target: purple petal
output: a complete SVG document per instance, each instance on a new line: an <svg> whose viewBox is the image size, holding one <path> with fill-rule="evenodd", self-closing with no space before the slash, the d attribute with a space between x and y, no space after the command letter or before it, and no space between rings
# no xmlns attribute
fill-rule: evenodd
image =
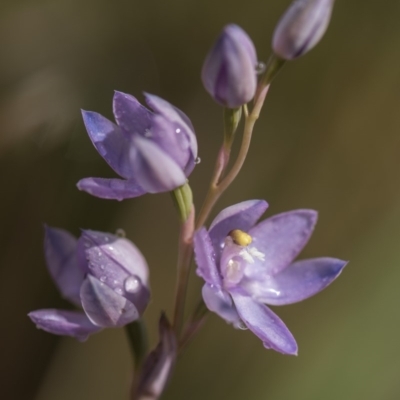
<svg viewBox="0 0 400 400"><path fill-rule="evenodd" d="M78 189L86 192L96 197L107 199L119 200L120 201L124 199L139 197L147 192L132 179L128 180L97 178L84 178L77 183Z"/></svg>
<svg viewBox="0 0 400 400"><path fill-rule="evenodd" d="M88 318L83 312L51 309L43 309L34 311L28 314L29 318L36 324L37 328L41 329L53 334L71 336L81 341L85 341L88 337L88 336L101 330L102 329L92 324Z"/></svg>
<svg viewBox="0 0 400 400"><path fill-rule="evenodd" d="M63 297L79 307L81 306L79 293L81 284L84 278L84 271L79 267L76 255L77 239L68 232L62 229L46 227L45 228L45 239L44 246L46 262L49 272Z"/></svg>
<svg viewBox="0 0 400 400"><path fill-rule="evenodd" d="M251 247L255 248L260 252L264 254L265 261L256 260L255 264L261 264L266 274L271 275L275 275L289 265L300 252L309 240L315 226L317 219L317 212L312 210L296 210L276 215L259 223L253 228L249 232L253 239Z"/></svg>
<svg viewBox="0 0 400 400"><path fill-rule="evenodd" d="M240 325L240 318L233 303L229 293L224 290L212 285L205 284L202 289L202 296L205 303L208 309L218 315L222 318L227 322L232 324L236 327Z"/></svg>
<svg viewBox="0 0 400 400"><path fill-rule="evenodd" d="M145 259L139 250L132 242L127 239L110 234L96 231L84 230L78 242L78 250L80 257L85 259L87 267L87 273L91 274L118 294L126 298L135 305L141 315L147 306L149 300L150 294L148 287L148 277L149 273L147 263Z"/></svg>
<svg viewBox="0 0 400 400"><path fill-rule="evenodd" d="M261 339L265 347L269 349L273 349L284 354L297 355L297 345L294 338L288 329L278 316L274 313L265 305L255 302L251 297L235 292L231 292L232 297L238 313L243 322L255 335Z"/></svg>
<svg viewBox="0 0 400 400"><path fill-rule="evenodd" d="M263 200L248 200L229 207L220 212L213 221L209 229L209 233L216 253L216 259L219 260L221 252L223 248L225 239L231 230L236 229L247 231L255 225L258 220L268 207L268 203Z"/></svg>
<svg viewBox="0 0 400 400"><path fill-rule="evenodd" d="M260 282L257 286L252 288L252 294L257 297L258 301L272 305L283 305L295 303L311 297L325 288L337 278L340 274L347 262L338 259L330 258L317 258L298 261L294 263L269 280L264 282Z"/></svg>
<svg viewBox="0 0 400 400"><path fill-rule="evenodd" d="M116 121L120 128L121 128L126 132L131 134L136 133L144 136L151 126L152 112L140 104L134 96L117 91L115 91L113 102L113 110Z"/></svg>
<svg viewBox="0 0 400 400"><path fill-rule="evenodd" d="M133 139L136 151L132 158L134 164L135 176L139 185L145 190L150 193L156 193L169 191L173 190L182 185L186 182L186 177L183 171L175 161L156 144L149 140L138 136Z"/></svg>
<svg viewBox="0 0 400 400"><path fill-rule="evenodd" d="M197 141L193 126L189 118L180 110L168 102L157 96L145 93L146 102L154 111L162 115L166 119L172 123L178 128L187 136L187 140L189 141L189 145L194 158L196 158L198 150Z"/></svg>
<svg viewBox="0 0 400 400"><path fill-rule="evenodd" d="M219 288L221 285L221 278L215 260L214 250L212 245L211 240L205 228L202 228L195 233L193 242L194 244L195 259L198 267L196 271L198 275L204 279L208 284L217 286Z"/></svg>
<svg viewBox="0 0 400 400"><path fill-rule="evenodd" d="M99 280L89 274L81 286L81 299L83 308L86 314L92 323L98 326L105 327L121 327L139 318L140 316L138 311L134 304L119 294Z"/></svg>
<svg viewBox="0 0 400 400"><path fill-rule="evenodd" d="M82 111L82 114L85 125L90 138L93 144L99 153L116 173L125 178L132 178L132 171L129 159L129 153L130 143L119 127L98 113L87 111Z"/></svg>

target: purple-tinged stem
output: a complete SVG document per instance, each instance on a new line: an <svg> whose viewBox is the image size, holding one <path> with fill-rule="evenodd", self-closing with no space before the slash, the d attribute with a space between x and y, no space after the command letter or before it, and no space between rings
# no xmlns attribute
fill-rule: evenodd
<svg viewBox="0 0 400 400"><path fill-rule="evenodd" d="M212 209L219 198L235 179L243 166L245 160L250 146L253 130L255 123L259 117L260 112L265 100L269 88L269 84L261 86L256 97L253 109L250 114L246 115L241 147L237 158L234 164L230 170L220 183L217 183L220 175L220 168L216 167L210 187L196 222L195 230L204 225ZM217 167L219 162L217 161Z"/></svg>
<svg viewBox="0 0 400 400"><path fill-rule="evenodd" d="M182 328L184 313L184 309L187 286L189 274L191 260L193 252L192 245L192 241L194 230L195 209L194 210L194 205L186 221L182 222L181 227L178 250L177 278L174 307L174 311L172 327L177 337L179 337Z"/></svg>

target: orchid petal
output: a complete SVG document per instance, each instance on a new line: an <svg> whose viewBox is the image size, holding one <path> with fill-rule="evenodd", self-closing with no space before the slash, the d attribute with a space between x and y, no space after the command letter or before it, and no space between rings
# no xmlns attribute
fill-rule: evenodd
<svg viewBox="0 0 400 400"><path fill-rule="evenodd" d="M147 192L132 179L128 180L97 178L85 178L80 180L77 184L78 189L86 192L96 197L121 201L122 199L133 198L143 195Z"/></svg>
<svg viewBox="0 0 400 400"><path fill-rule="evenodd" d="M197 141L193 126L190 120L185 113L184 113L176 107L171 104L158 96L145 93L145 98L148 105L156 112L162 115L166 119L172 123L184 133L187 137L192 154L196 159L198 150Z"/></svg>
<svg viewBox="0 0 400 400"><path fill-rule="evenodd" d="M45 242L44 246L45 252L45 256L48 270L63 297L79 307L81 306L79 293L81 284L84 278L84 271L79 267L76 255L77 239L68 232L62 229L47 227L46 225L45 230Z"/></svg>
<svg viewBox="0 0 400 400"><path fill-rule="evenodd" d="M236 229L247 231L255 225L258 220L268 207L268 203L263 200L248 200L229 207L220 212L213 221L210 227L209 232L215 251L217 260L219 260L221 252L223 248L226 236L228 235L231 230Z"/></svg>
<svg viewBox="0 0 400 400"><path fill-rule="evenodd" d="M41 329L53 334L71 336L81 341L85 341L88 337L88 336L101 330L98 326L93 325L88 318L83 312L52 309L41 309L29 313L28 315L31 320L36 324L37 328Z"/></svg>
<svg viewBox="0 0 400 400"><path fill-rule="evenodd" d="M177 163L156 144L149 140L138 136L134 138L135 153L131 157L133 163L137 181L140 186L149 193L156 193L169 191L173 190L182 185L186 182L186 177L184 173Z"/></svg>
<svg viewBox="0 0 400 400"><path fill-rule="evenodd" d="M347 262L338 259L325 257L327 258L319 258L297 261L267 281L263 282L257 282L251 289L253 296L255 296L259 302L266 303L272 305L285 305L299 302L316 294L325 288L339 276Z"/></svg>
<svg viewBox="0 0 400 400"><path fill-rule="evenodd" d="M105 327L121 327L139 318L140 316L138 311L134 304L99 280L88 274L81 287L81 299L83 308L86 314L92 323L98 326Z"/></svg>
<svg viewBox="0 0 400 400"><path fill-rule="evenodd" d="M218 286L216 287L221 287L221 277L216 264L215 260L214 249L212 245L211 240L206 229L202 228L195 233L193 242L194 246L195 258L197 266L198 267L196 271L198 275L204 279L208 284Z"/></svg>
<svg viewBox="0 0 400 400"><path fill-rule="evenodd" d="M137 247L129 240L118 236L101 232L88 230L84 230L78 242L78 250L79 256L85 259L88 272L99 280L104 283L118 294L126 298L135 305L141 315L148 304L150 294L148 287L148 266L145 259Z"/></svg>
<svg viewBox="0 0 400 400"><path fill-rule="evenodd" d="M116 173L125 178L132 178L132 171L129 159L129 150L130 144L128 138L123 133L119 127L98 113L89 111L82 111L83 118L87 131L92 142L98 152Z"/></svg>
<svg viewBox="0 0 400 400"><path fill-rule="evenodd" d="M128 134L134 134L145 135L148 130L150 129L151 125L152 112L140 104L134 96L117 91L115 91L113 101L113 110L116 121L120 128L121 128Z"/></svg>
<svg viewBox="0 0 400 400"><path fill-rule="evenodd" d="M253 238L252 247L262 253L266 260L255 260L256 265L261 264L266 274L270 275L274 275L287 267L300 252L309 240L315 226L317 219L317 212L312 210L296 210L276 215L259 223L248 232Z"/></svg>
<svg viewBox="0 0 400 400"><path fill-rule="evenodd" d="M285 325L276 314L271 311L267 306L256 302L249 296L245 296L237 292L230 292L238 313L243 322L255 335L261 339L265 347L269 349L273 349L284 354L297 355L297 345L293 336Z"/></svg>
<svg viewBox="0 0 400 400"><path fill-rule="evenodd" d="M205 284L202 289L202 296L205 303L208 309L218 315L222 318L227 322L232 324L236 327L240 325L240 318L233 303L229 293L224 290L208 284Z"/></svg>

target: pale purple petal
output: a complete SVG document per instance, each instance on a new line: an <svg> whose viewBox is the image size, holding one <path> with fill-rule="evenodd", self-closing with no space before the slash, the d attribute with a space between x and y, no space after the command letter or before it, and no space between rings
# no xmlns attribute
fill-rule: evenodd
<svg viewBox="0 0 400 400"><path fill-rule="evenodd" d="M80 180L77 184L78 189L86 192L96 197L121 201L122 199L133 198L143 195L147 192L132 179L128 180L99 178L85 178Z"/></svg>
<svg viewBox="0 0 400 400"><path fill-rule="evenodd" d="M53 334L71 336L81 341L85 341L88 336L101 330L98 326L93 325L88 318L83 312L52 309L43 309L34 311L28 314L29 318L36 324L37 328L41 329Z"/></svg>
<svg viewBox="0 0 400 400"><path fill-rule="evenodd" d="M297 355L297 345L293 336L285 325L276 314L271 311L267 306L256 302L250 297L236 292L230 292L238 313L243 322L255 335L261 339L265 347L269 349L273 349L284 354Z"/></svg>
<svg viewBox="0 0 400 400"><path fill-rule="evenodd" d="M81 284L84 278L84 271L79 267L76 254L77 239L68 232L62 229L47 227L46 225L45 230L45 240L44 244L45 256L48 270L63 297L79 307L80 307L80 298L79 294Z"/></svg>
<svg viewBox="0 0 400 400"><path fill-rule="evenodd" d="M145 135L151 126L152 112L140 104L134 96L117 91L115 91L113 102L113 110L116 121L120 128L122 128L127 134L135 134Z"/></svg>
<svg viewBox="0 0 400 400"><path fill-rule="evenodd" d="M146 102L153 110L161 115L166 119L173 123L176 128L181 130L182 133L186 135L189 143L189 147L192 154L196 159L198 150L197 140L192 123L185 113L180 110L168 102L158 96L145 93Z"/></svg>
<svg viewBox="0 0 400 400"><path fill-rule="evenodd" d="M195 258L197 266L198 267L196 271L198 275L204 279L208 283L215 286L220 287L221 285L221 277L216 264L213 246L212 245L211 240L205 228L202 228L195 233L193 242L194 246Z"/></svg>
<svg viewBox="0 0 400 400"><path fill-rule="evenodd" d="M98 113L89 111L82 111L82 114L85 125L90 138L93 144L99 153L116 173L125 178L132 178L132 171L129 159L129 153L130 143L128 139L123 133L119 127Z"/></svg>
<svg viewBox="0 0 400 400"><path fill-rule="evenodd" d="M153 117L151 133L149 138L160 146L183 170L185 169L191 156L190 145L188 138L183 129L179 128L177 124L173 123L162 115L157 115Z"/></svg>
<svg viewBox="0 0 400 400"><path fill-rule="evenodd" d="M134 137L135 153L131 155L131 159L134 164L135 176L139 185L145 190L150 193L156 193L169 191L173 190L182 185L186 182L186 177L183 171L175 161L156 144L149 140L139 137Z"/></svg>
<svg viewBox="0 0 400 400"><path fill-rule="evenodd" d="M250 289L252 293L260 302L272 305L284 305L298 302L308 298L316 294L325 288L337 278L340 274L347 262L338 259L325 257L327 258L319 258L303 260L295 262L273 277L263 282L256 282Z"/></svg>
<svg viewBox="0 0 400 400"><path fill-rule="evenodd" d="M98 326L105 327L121 327L139 318L140 316L138 311L134 304L99 280L88 274L81 287L81 299L83 308L86 314L92 323Z"/></svg>
<svg viewBox="0 0 400 400"><path fill-rule="evenodd" d="M127 239L110 234L96 231L84 230L78 242L78 255L86 261L87 271L118 294L126 298L135 305L136 309L142 314L148 303L150 295L148 284L148 279L149 273L147 263L145 259L139 250L132 242Z"/></svg>
<svg viewBox="0 0 400 400"><path fill-rule="evenodd" d="M253 228L249 232L253 239L251 247L255 248L260 252L264 254L265 260L255 259L255 265L261 264L266 274L273 276L288 266L301 251L308 241L314 229L317 219L317 212L313 210L295 210L276 215L259 223Z"/></svg>
<svg viewBox="0 0 400 400"><path fill-rule="evenodd" d="M227 322L232 324L236 327L240 325L240 318L233 303L229 293L224 290L212 285L205 284L202 289L202 295L204 302L209 310L217 314Z"/></svg>
<svg viewBox="0 0 400 400"><path fill-rule="evenodd" d="M216 259L219 260L221 252L223 248L225 239L231 230L236 229L247 231L255 225L258 220L268 207L268 203L263 200L248 200L226 208L218 214L212 223L209 230L209 234L216 252Z"/></svg>

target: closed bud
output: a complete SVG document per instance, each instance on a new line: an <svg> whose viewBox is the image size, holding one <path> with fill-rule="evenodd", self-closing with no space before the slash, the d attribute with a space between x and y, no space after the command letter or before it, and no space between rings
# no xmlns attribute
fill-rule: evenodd
<svg viewBox="0 0 400 400"><path fill-rule="evenodd" d="M329 24L331 16L334 0L295 0L282 17L274 31L272 47L277 56L287 60L294 59L303 55L313 48L321 39L325 32Z"/></svg>
<svg viewBox="0 0 400 400"><path fill-rule="evenodd" d="M202 69L202 80L205 87L215 101L224 106L230 108L237 108L248 102L254 97L257 84L256 70L257 60L256 50L252 41L245 31L236 25L232 24L226 26L207 56Z"/></svg>

